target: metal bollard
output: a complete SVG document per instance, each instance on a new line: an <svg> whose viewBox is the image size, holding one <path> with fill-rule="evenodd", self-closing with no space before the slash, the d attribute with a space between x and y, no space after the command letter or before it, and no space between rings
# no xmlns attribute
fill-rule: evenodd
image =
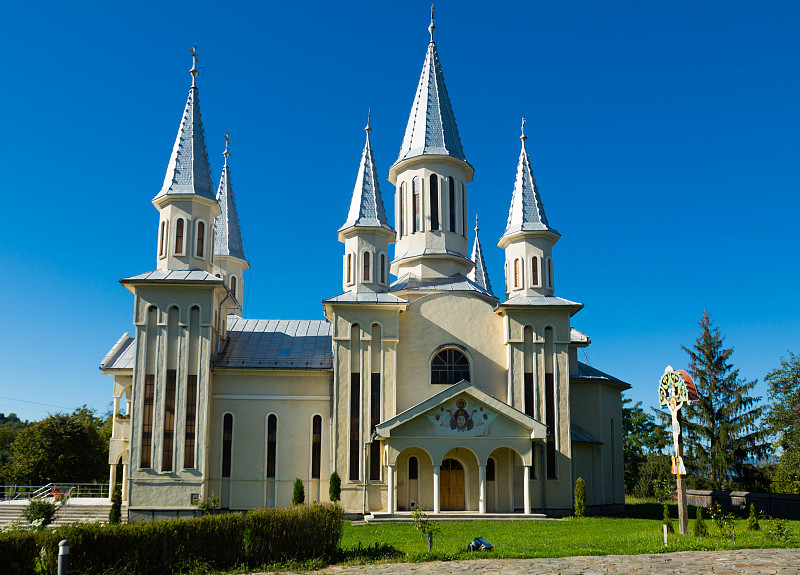
<svg viewBox="0 0 800 575"><path fill-rule="evenodd" d="M69 571L70 553L70 546L68 540L62 540L59 544L58 564L57 571L58 575L68 575Z"/></svg>

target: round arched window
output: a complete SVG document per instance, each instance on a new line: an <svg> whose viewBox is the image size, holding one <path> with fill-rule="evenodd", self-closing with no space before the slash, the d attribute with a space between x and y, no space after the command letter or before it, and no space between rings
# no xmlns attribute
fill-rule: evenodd
<svg viewBox="0 0 800 575"><path fill-rule="evenodd" d="M433 358L431 365L431 384L454 384L464 380L469 380L470 376L470 364L466 355L458 349L452 348L447 348L438 352Z"/></svg>

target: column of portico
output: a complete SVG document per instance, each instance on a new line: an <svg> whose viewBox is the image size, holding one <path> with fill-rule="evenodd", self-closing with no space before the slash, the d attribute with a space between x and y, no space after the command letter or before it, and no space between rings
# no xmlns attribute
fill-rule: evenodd
<svg viewBox="0 0 800 575"><path fill-rule="evenodd" d="M531 510L530 501L530 465L525 465L524 468L523 482L524 502L524 514L530 514Z"/></svg>
<svg viewBox="0 0 800 575"><path fill-rule="evenodd" d="M127 463L123 463L122 486L122 501L128 501L128 484L129 466Z"/></svg>
<svg viewBox="0 0 800 575"><path fill-rule="evenodd" d="M482 514L486 513L486 465L479 465L479 513Z"/></svg>
<svg viewBox="0 0 800 575"><path fill-rule="evenodd" d="M395 486L394 482L395 472L395 465L389 465L388 468L387 482L388 482L388 513L394 513L395 509Z"/></svg>
<svg viewBox="0 0 800 575"><path fill-rule="evenodd" d="M109 494L108 499L111 500L115 484L116 476L116 464L110 464L109 487Z"/></svg>
<svg viewBox="0 0 800 575"><path fill-rule="evenodd" d="M433 467L433 497L434 501L433 512L436 513L440 513L440 465L435 464Z"/></svg>

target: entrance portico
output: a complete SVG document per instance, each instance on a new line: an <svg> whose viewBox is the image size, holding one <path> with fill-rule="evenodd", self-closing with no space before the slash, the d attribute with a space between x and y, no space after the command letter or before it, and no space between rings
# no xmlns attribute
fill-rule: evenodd
<svg viewBox="0 0 800 575"><path fill-rule="evenodd" d="M523 467L523 513L530 514L530 467L533 463L533 441L544 440L546 432L544 425L463 380L456 384L377 426L375 438L384 444L388 469L388 492L387 511L392 513L399 509L409 509L423 504L437 513L444 511L476 511L481 514L487 513L488 483L492 483L492 511L514 512L513 489L496 489L497 483L505 482L513 486L515 463L521 460ZM499 501L498 492L502 492L507 499Z"/></svg>

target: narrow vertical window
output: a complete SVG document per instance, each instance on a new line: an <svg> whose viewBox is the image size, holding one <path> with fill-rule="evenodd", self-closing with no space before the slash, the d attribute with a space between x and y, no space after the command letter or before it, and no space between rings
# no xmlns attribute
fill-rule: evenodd
<svg viewBox="0 0 800 575"><path fill-rule="evenodd" d="M422 182L421 177L417 176L413 178L412 185L412 201L413 219L412 223L413 227L412 232L417 232L422 230L421 200L422 186Z"/></svg>
<svg viewBox="0 0 800 575"><path fill-rule="evenodd" d="M352 254L348 253L346 260L346 282L348 285L352 283Z"/></svg>
<svg viewBox="0 0 800 575"><path fill-rule="evenodd" d="M370 269L370 252L364 252L363 257L363 282L371 282Z"/></svg>
<svg viewBox="0 0 800 575"><path fill-rule="evenodd" d="M439 205L438 182L438 176L435 174L431 174L429 179L430 181L429 192L431 223L431 230L439 230Z"/></svg>
<svg viewBox="0 0 800 575"><path fill-rule="evenodd" d="M495 465L495 460L490 457L487 462L486 469L486 481L495 481L496 474Z"/></svg>
<svg viewBox="0 0 800 575"><path fill-rule="evenodd" d="M350 361L350 430L349 445L350 449L349 472L348 478L352 481L359 480L360 442L361 387L360 374L360 329L359 324L353 324L351 328Z"/></svg>
<svg viewBox="0 0 800 575"><path fill-rule="evenodd" d="M530 417L535 417L534 406L534 360L533 329L529 326L525 326L523 333L523 345L524 389L524 413Z"/></svg>
<svg viewBox="0 0 800 575"><path fill-rule="evenodd" d="M467 215L467 198L466 189L464 183L460 182L461 197L462 209L462 234L466 239L467 235L468 226Z"/></svg>
<svg viewBox="0 0 800 575"><path fill-rule="evenodd" d="M163 257L165 254L165 249L167 230L167 221L162 221L160 226L159 243L159 257Z"/></svg>
<svg viewBox="0 0 800 575"><path fill-rule="evenodd" d="M152 447L153 417L155 386L155 368L158 337L158 329L157 320L158 310L154 305L148 309L146 333L146 349L142 425L140 464L140 468L151 468L152 462Z"/></svg>
<svg viewBox="0 0 800 575"><path fill-rule="evenodd" d="M196 255L199 259L204 257L205 231L205 225L203 221L198 221L197 227L196 250Z"/></svg>
<svg viewBox="0 0 800 575"><path fill-rule="evenodd" d="M555 406L555 390L553 358L554 347L553 342L553 332L552 328L545 328L545 335L545 424L547 428L546 447L546 459L547 475L548 479L556 479L556 438L555 419L556 415Z"/></svg>
<svg viewBox="0 0 800 575"><path fill-rule="evenodd" d="M176 223L175 248L175 254L179 255L183 254L184 248L184 229L185 221L183 218L179 218Z"/></svg>
<svg viewBox="0 0 800 575"><path fill-rule="evenodd" d="M238 281L236 276L232 274L229 278L230 287L232 296L238 299L237 296L237 291Z"/></svg>
<svg viewBox="0 0 800 575"><path fill-rule="evenodd" d="M514 288L519 290L521 281L520 274L520 260L515 258L514 263Z"/></svg>
<svg viewBox="0 0 800 575"><path fill-rule="evenodd" d="M405 182L401 183L400 194L399 221L400 237L404 236L406 233L406 187Z"/></svg>
<svg viewBox="0 0 800 575"><path fill-rule="evenodd" d="M222 454L222 478L231 477L232 457L233 423L233 415L230 413L226 413L223 418Z"/></svg>
<svg viewBox="0 0 800 575"><path fill-rule="evenodd" d="M381 283L385 284L387 283L386 278L386 258L385 254L381 254L380 261L380 279Z"/></svg>
<svg viewBox="0 0 800 575"><path fill-rule="evenodd" d="M552 258L548 258L548 287L552 290L554 286L553 269L553 263Z"/></svg>
<svg viewBox="0 0 800 575"><path fill-rule="evenodd" d="M381 407L381 327L377 324L373 324L372 329L371 354L370 407L370 430L374 433L376 426L380 423ZM381 464L381 457L380 442L373 440L370 444L370 454L369 467L370 469L369 480L380 480Z"/></svg>
<svg viewBox="0 0 800 575"><path fill-rule="evenodd" d="M267 421L267 469L266 474L268 478L274 479L276 476L276 453L277 431L277 416L274 414L269 414Z"/></svg>
<svg viewBox="0 0 800 575"><path fill-rule="evenodd" d="M166 374L165 391L164 424L162 458L162 471L172 471L173 455L173 448L175 421L175 400L177 373L176 369L167 369Z"/></svg>
<svg viewBox="0 0 800 575"><path fill-rule="evenodd" d="M408 463L408 470L409 480L417 480L419 476L418 469L418 459L414 456L410 456Z"/></svg>
<svg viewBox="0 0 800 575"><path fill-rule="evenodd" d="M455 183L453 177L448 177L449 195L449 204L448 208L449 214L449 232L456 232L456 210L455 187Z"/></svg>
<svg viewBox="0 0 800 575"><path fill-rule="evenodd" d="M321 473L321 446L322 424L322 419L320 415L315 415L312 420L312 451L311 474L311 479L320 479Z"/></svg>
<svg viewBox="0 0 800 575"><path fill-rule="evenodd" d="M531 287L535 287L539 286L539 260L538 256L533 256L531 262Z"/></svg>
<svg viewBox="0 0 800 575"><path fill-rule="evenodd" d="M184 449L184 468L190 469L195 467L196 432L198 361L198 353L200 336L199 315L199 307L193 306L190 311L190 318L187 369L185 430Z"/></svg>

